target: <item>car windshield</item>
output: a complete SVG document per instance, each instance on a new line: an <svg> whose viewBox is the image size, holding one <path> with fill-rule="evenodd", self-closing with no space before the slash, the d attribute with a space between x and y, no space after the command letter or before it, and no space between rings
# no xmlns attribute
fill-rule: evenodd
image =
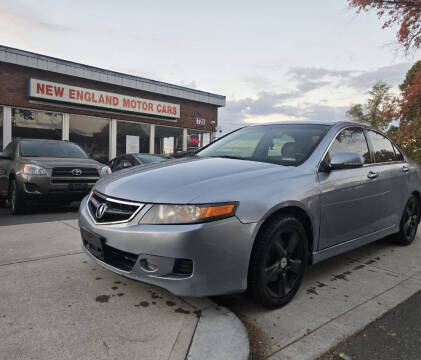
<svg viewBox="0 0 421 360"><path fill-rule="evenodd" d="M87 159L88 155L77 145L72 143L62 142L44 141L40 140L40 141L29 140L27 141L20 141L20 157L37 157L60 158L70 158Z"/></svg>
<svg viewBox="0 0 421 360"><path fill-rule="evenodd" d="M281 125L266 125L246 127L232 133L224 137L195 154L200 157L217 157L256 161L273 163L283 165L297 166L306 160L310 155L328 130L330 126L326 125L283 124Z"/></svg>
<svg viewBox="0 0 421 360"><path fill-rule="evenodd" d="M158 156L151 155L145 154L135 154L136 158L140 160L142 163L146 163L161 162L165 161L166 159L162 157Z"/></svg>

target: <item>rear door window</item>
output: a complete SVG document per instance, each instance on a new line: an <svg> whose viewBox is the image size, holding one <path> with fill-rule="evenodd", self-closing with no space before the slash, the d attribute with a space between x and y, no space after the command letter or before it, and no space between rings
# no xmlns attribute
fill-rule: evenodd
<svg viewBox="0 0 421 360"><path fill-rule="evenodd" d="M390 162L395 161L396 157L394 149L392 143L385 137L379 133L375 132L376 131L369 130L368 135L371 141L373 147L373 151L375 156L375 162L378 163Z"/></svg>

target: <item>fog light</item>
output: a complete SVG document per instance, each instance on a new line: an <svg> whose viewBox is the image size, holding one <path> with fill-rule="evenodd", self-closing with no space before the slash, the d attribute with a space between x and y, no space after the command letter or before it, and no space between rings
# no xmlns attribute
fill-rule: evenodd
<svg viewBox="0 0 421 360"><path fill-rule="evenodd" d="M150 259L141 259L139 263L140 263L141 268L145 271L150 272L155 272L159 269L157 265L153 263Z"/></svg>

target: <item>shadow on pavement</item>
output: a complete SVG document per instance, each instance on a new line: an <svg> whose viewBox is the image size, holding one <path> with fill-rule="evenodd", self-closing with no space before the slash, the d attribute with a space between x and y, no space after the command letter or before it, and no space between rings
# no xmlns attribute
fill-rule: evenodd
<svg viewBox="0 0 421 360"><path fill-rule="evenodd" d="M51 221L70 220L77 219L77 213L80 202L76 202L65 206L58 204L41 204L29 206L26 214L18 215L12 215L9 207L4 208L0 208L0 226L13 225L17 225L33 223L49 222Z"/></svg>

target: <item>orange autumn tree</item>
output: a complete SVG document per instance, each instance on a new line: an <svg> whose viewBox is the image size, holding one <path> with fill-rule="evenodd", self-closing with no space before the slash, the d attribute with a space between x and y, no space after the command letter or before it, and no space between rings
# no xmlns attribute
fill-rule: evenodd
<svg viewBox="0 0 421 360"><path fill-rule="evenodd" d="M388 28L396 25L400 28L397 33L397 39L407 52L412 48L416 49L421 47L421 0L348 0L349 6L356 8L358 12L364 11L375 10L380 18L384 19L383 28Z"/></svg>
<svg viewBox="0 0 421 360"><path fill-rule="evenodd" d="M389 107L389 111L385 114L390 118L399 121L399 126L390 128L389 135L400 145L407 155L421 163L421 61L417 61L407 73L405 80L400 86L401 96L393 101Z"/></svg>

